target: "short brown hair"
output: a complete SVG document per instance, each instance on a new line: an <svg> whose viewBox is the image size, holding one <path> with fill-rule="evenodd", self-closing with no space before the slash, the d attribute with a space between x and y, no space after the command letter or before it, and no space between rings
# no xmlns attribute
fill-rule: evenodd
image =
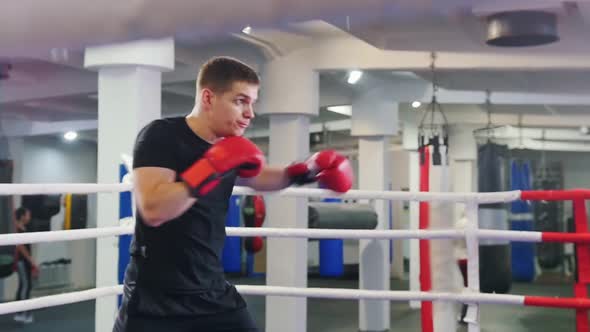
<svg viewBox="0 0 590 332"><path fill-rule="evenodd" d="M232 84L235 82L245 82L257 85L261 83L258 75L251 67L236 59L229 57L216 57L207 61L200 69L197 79L197 91L204 88L210 89L217 93L222 93L231 89Z"/></svg>

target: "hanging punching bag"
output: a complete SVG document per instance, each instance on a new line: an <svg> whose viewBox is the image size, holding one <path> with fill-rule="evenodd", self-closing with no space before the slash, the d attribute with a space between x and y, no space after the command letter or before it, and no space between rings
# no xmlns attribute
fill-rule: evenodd
<svg viewBox="0 0 590 332"><path fill-rule="evenodd" d="M506 293L510 290L512 278L510 250L509 241L501 240L482 240L480 242L479 252L480 258L480 275L481 291L485 293ZM489 142L478 147L478 184L479 192L493 192L504 191L506 186L505 169L505 158L507 151L506 147ZM505 204L501 203L495 203L493 204L483 204L479 205L479 227L482 229L508 230L508 218Z"/></svg>
<svg viewBox="0 0 590 332"><path fill-rule="evenodd" d="M224 272L229 273L241 273L242 269L241 241L241 237L229 236L225 239L224 247L222 253L222 260ZM240 197L236 195L230 196L228 212L226 218L226 227L240 227Z"/></svg>
<svg viewBox="0 0 590 332"><path fill-rule="evenodd" d="M511 242L511 257L512 277L514 281L525 282L530 282L534 280L535 274L535 252L533 243L525 242ZM511 212L510 216L511 230L518 231L533 231L533 217L530 202L519 200L511 203ZM513 160L511 167L511 190L530 190L531 188L529 163Z"/></svg>
<svg viewBox="0 0 590 332"><path fill-rule="evenodd" d="M534 205L535 231L543 232L558 232L562 231L559 226L560 214L559 202L555 201L537 201ZM544 269L552 269L558 267L563 260L563 244L559 243L546 242L537 244L537 256L540 267ZM537 183L537 189L546 190L554 190L561 189L559 183L549 178L541 178Z"/></svg>
<svg viewBox="0 0 590 332"><path fill-rule="evenodd" d="M262 227L265 217L265 205L263 197L258 195L256 196L246 196L244 199L244 204L242 212L244 223L246 227ZM247 237L244 242L244 247L247 252L251 254L254 254L260 251L263 247L263 237L257 236L255 237Z"/></svg>
<svg viewBox="0 0 590 332"><path fill-rule="evenodd" d="M0 234L5 234L13 232L13 205L12 196L0 196ZM0 246L0 279L10 276L13 272L13 266L15 262L15 255L16 245L11 245L9 246ZM12 160L0 159L0 183L12 183L13 165ZM3 151L7 153L8 150L1 148L6 147L4 139L0 137L0 157L8 156L1 153Z"/></svg>

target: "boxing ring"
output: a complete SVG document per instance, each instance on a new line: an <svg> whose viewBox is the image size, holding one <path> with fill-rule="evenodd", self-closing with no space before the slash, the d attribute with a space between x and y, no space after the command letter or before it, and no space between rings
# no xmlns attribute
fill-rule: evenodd
<svg viewBox="0 0 590 332"><path fill-rule="evenodd" d="M299 297L355 300L420 301L424 304L435 302L451 302L468 304L467 323L470 332L480 331L479 304L487 304L575 309L576 313L576 332L589 332L588 315L590 301L587 297L586 287L590 280L590 234L588 230L585 200L590 199L590 190L536 191L515 191L488 193L449 193L352 190L342 195L326 190L307 188L290 188L276 192L258 192L244 187L234 187L234 195L275 195L295 197L312 197L321 198L336 197L344 199L379 200L397 200L419 202L440 202L465 204L468 223L464 230L453 229L437 230L424 229L414 230L344 230L322 229L254 228L226 228L227 235L243 237L252 236L287 238L327 239L331 238L344 239L418 239L422 241L442 239L465 239L468 253L468 286L465 292L434 292L424 288L420 291L393 291L327 288L306 288L250 285L235 285L242 295ZM574 287L575 298L565 298L525 295L479 293L479 240L498 239L523 242L570 242L576 244L578 273ZM518 200L568 200L573 202L576 228L576 233L488 230L478 228L478 206L482 204L510 202ZM133 234L133 225L114 227L0 235L0 246L33 243L76 240ZM99 288L0 304L0 315L91 300L108 296L113 296L123 293L121 284ZM131 190L132 185L128 183L116 184L0 184L0 195L54 194L63 193L81 194L104 193L114 194ZM427 332L433 331L431 306L422 305L422 331ZM421 255L420 262L429 258ZM430 278L429 274L420 277Z"/></svg>

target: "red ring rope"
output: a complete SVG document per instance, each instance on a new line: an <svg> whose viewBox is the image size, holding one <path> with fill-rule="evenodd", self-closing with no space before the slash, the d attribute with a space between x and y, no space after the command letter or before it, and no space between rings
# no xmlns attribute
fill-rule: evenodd
<svg viewBox="0 0 590 332"><path fill-rule="evenodd" d="M584 189L576 189L572 190L545 190L523 191L521 193L521 200L541 200L550 201L573 200L586 200L590 199L590 190Z"/></svg>
<svg viewBox="0 0 590 332"><path fill-rule="evenodd" d="M421 291L427 292L431 291L432 285L431 280L430 249L429 240L419 240L420 266L420 274L419 278ZM428 147L424 147L419 150L420 156L420 191L427 192L429 191L429 183L430 155ZM433 321L433 306L431 301L423 301L421 305L421 314L422 332L433 332L434 328ZM424 201L419 203L419 229L429 229L429 203Z"/></svg>

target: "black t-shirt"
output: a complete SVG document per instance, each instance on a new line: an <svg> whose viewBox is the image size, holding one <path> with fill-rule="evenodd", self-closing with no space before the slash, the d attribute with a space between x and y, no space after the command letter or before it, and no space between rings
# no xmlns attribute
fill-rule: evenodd
<svg viewBox="0 0 590 332"><path fill-rule="evenodd" d="M221 262L221 257L225 239L225 220L236 176L225 177L220 184L205 197L198 199L196 203L180 216L157 227L146 226L138 210L134 236L131 246L131 254L133 258L126 273L126 285L135 287L129 300L129 313L163 316L212 314L244 307L245 303L235 289L225 279ZM189 127L184 117L155 120L140 131L135 144L134 151L133 168L146 167L162 167L176 171L178 182L180 174L200 158L212 145L199 137Z"/></svg>

